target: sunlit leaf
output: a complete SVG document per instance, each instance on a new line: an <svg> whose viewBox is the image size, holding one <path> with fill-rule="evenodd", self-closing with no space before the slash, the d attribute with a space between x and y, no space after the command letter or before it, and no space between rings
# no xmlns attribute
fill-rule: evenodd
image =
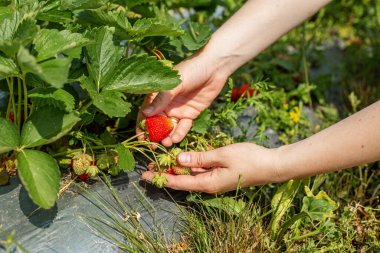
<svg viewBox="0 0 380 253"><path fill-rule="evenodd" d="M16 76L20 73L18 73L18 69L16 65L12 59L7 58L0 56L0 79L1 79L12 76Z"/></svg>
<svg viewBox="0 0 380 253"><path fill-rule="evenodd" d="M277 191L273 197L271 201L271 205L273 212L272 211L271 229L272 235L275 235L280 226L280 224L281 220L288 209L289 209L294 198L298 192L300 187L303 183L303 181L301 180L291 180L286 183L283 184Z"/></svg>
<svg viewBox="0 0 380 253"><path fill-rule="evenodd" d="M312 219L317 220L323 220L330 217L334 217L334 215L333 211L337 209L338 208L338 204L329 197L326 192L322 191L321 191L316 195L313 194L310 189L306 186L305 187L306 196L303 198L303 202L302 211L306 212Z"/></svg>
<svg viewBox="0 0 380 253"><path fill-rule="evenodd" d="M87 46L86 49L89 64L87 65L90 76L96 83L96 90L99 92L102 87L103 87L113 74L114 70L117 68L118 64L123 52L123 50L120 46L116 45L113 39L113 34L111 30L106 28L101 28L92 30L89 36L94 40L94 43Z"/></svg>
<svg viewBox="0 0 380 253"><path fill-rule="evenodd" d="M106 90L114 90L123 91L136 94L143 94L173 89L175 87L180 83L178 72L164 65L153 57L150 57L146 55L139 55L141 56L134 55L134 56L124 59L120 62L109 83L103 88Z"/></svg>
<svg viewBox="0 0 380 253"><path fill-rule="evenodd" d="M191 23L188 28L186 32L182 37L181 35L181 39L183 42L183 44L188 50L193 51L197 50L206 44L206 43L211 35L212 31L211 27L208 25L201 24L197 23Z"/></svg>
<svg viewBox="0 0 380 253"><path fill-rule="evenodd" d="M57 56L59 54L71 49L84 46L90 42L90 40L84 37L78 33L72 33L67 30L63 30L59 31L54 29L44 29L40 30L34 42L36 51L38 52L37 57L37 61L41 61L49 58Z"/></svg>

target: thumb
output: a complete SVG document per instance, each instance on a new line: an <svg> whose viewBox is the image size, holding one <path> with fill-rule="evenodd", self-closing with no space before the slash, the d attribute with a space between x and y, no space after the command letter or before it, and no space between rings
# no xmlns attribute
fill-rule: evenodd
<svg viewBox="0 0 380 253"><path fill-rule="evenodd" d="M180 164L184 166L197 168L210 167L223 166L223 157L225 157L220 154L221 153L221 149L217 149L213 150L204 152L185 152L178 155L177 159Z"/></svg>
<svg viewBox="0 0 380 253"><path fill-rule="evenodd" d="M154 99L150 105L144 109L142 111L144 115L148 117L153 116L163 111L164 111L171 101L172 97L172 94L169 92L160 92Z"/></svg>

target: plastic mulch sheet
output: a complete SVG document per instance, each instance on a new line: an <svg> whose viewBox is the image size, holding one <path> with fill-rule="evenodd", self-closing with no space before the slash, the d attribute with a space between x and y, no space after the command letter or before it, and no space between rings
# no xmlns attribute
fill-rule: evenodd
<svg viewBox="0 0 380 253"><path fill-rule="evenodd" d="M89 222L89 217L107 218L107 211L112 205L116 206L110 188L100 179L88 188L87 192L75 186L70 186L59 199L55 207L49 210L40 209L30 200L26 191L15 176L9 185L0 188L0 226L8 233L15 229L15 238L29 253L96 253L121 252L111 241L98 234ZM119 176L111 180L115 191L125 205L140 217L140 222L145 229L153 231L159 227L166 238L178 235L178 214L179 210L172 198L179 200L185 198L185 193L172 191L169 196L166 192L140 181L140 176L138 169L145 169L137 164L137 171ZM109 202L104 206L98 204L98 198ZM13 247L10 252L21 252L19 248ZM5 252L5 248L0 246L0 252Z"/></svg>

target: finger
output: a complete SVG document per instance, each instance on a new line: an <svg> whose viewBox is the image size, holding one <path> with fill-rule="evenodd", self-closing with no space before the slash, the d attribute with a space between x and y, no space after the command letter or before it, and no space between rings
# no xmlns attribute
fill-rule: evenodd
<svg viewBox="0 0 380 253"><path fill-rule="evenodd" d="M186 135L190 130L192 126L192 120L190 119L181 119L175 129L173 134L170 137L172 142L174 143L178 143L182 141Z"/></svg>
<svg viewBox="0 0 380 253"><path fill-rule="evenodd" d="M171 101L172 97L172 94L169 92L161 92L155 97L151 104L142 110L142 113L147 117L153 116L164 111Z"/></svg>
<svg viewBox="0 0 380 253"><path fill-rule="evenodd" d="M145 140L145 135L141 133L145 132L141 129L140 128L136 128L136 132L137 138L138 140L143 141Z"/></svg>
<svg viewBox="0 0 380 253"><path fill-rule="evenodd" d="M173 143L170 137L169 137L165 138L165 139L161 141L162 145L166 146L164 147L169 147L173 145Z"/></svg>
<svg viewBox="0 0 380 253"><path fill-rule="evenodd" d="M224 163L224 159L225 159L223 150L224 149L221 148L213 150L204 152L184 152L179 154L177 158L178 162L182 165L188 167L196 167L200 168L209 167L223 167Z"/></svg>
<svg viewBox="0 0 380 253"><path fill-rule="evenodd" d="M164 186L170 188L177 190L190 191L209 192L210 184L214 181L211 171L193 176L185 175L177 175L165 174L165 176L168 180L168 183ZM142 177L145 181L152 182L153 177L156 173L149 171L142 173Z"/></svg>
<svg viewBox="0 0 380 253"><path fill-rule="evenodd" d="M203 173L209 171L210 171L210 169L198 168L191 168L191 172L194 173Z"/></svg>

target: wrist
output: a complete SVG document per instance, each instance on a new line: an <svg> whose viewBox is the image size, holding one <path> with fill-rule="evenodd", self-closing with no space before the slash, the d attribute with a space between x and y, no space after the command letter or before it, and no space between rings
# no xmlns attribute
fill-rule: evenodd
<svg viewBox="0 0 380 253"><path fill-rule="evenodd" d="M273 149L274 153L273 165L274 183L284 182L289 180L292 179L292 175L290 175L289 171L285 168L286 160L288 159L286 153L287 153L286 144L285 146L281 146Z"/></svg>
<svg viewBox="0 0 380 253"><path fill-rule="evenodd" d="M223 50L225 49L214 46L215 42L213 40L213 35L209 42L197 53L197 57L199 57L202 61L207 63L207 66L212 74L212 76L218 76L222 77L226 79L233 74L238 67L239 67L244 63L238 64L240 56L236 53L230 53Z"/></svg>

